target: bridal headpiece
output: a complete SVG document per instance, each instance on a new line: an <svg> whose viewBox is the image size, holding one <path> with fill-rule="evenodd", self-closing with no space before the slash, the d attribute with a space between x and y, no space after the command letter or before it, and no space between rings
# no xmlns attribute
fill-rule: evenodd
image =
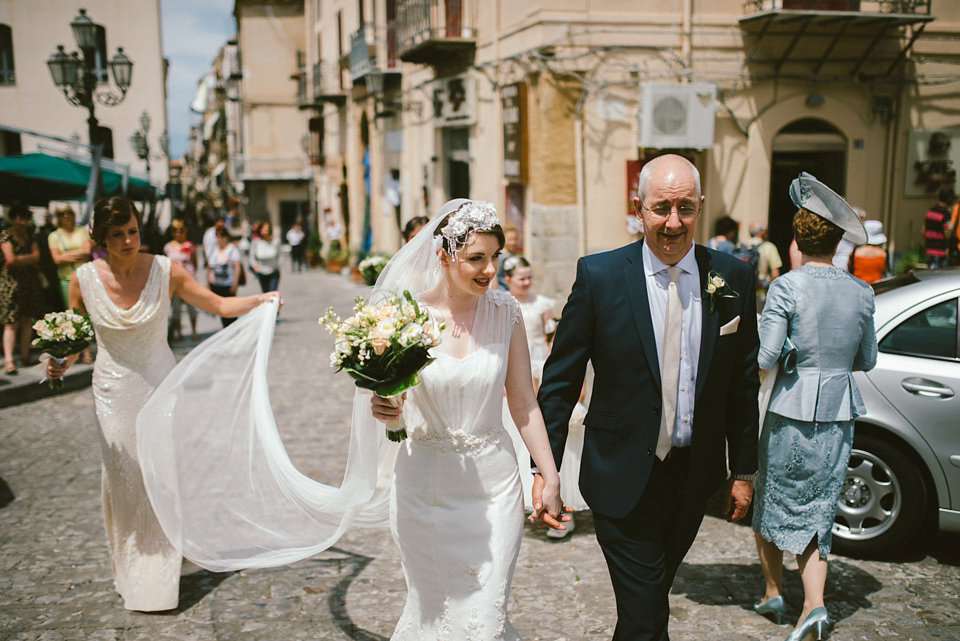
<svg viewBox="0 0 960 641"><path fill-rule="evenodd" d="M446 224L440 229L438 234L434 236L433 241L435 250L445 249L450 256L455 257L458 248L466 242L466 237L469 233L488 231L500 223L495 208L491 203L483 201L468 201L462 205L454 212L448 216Z"/></svg>

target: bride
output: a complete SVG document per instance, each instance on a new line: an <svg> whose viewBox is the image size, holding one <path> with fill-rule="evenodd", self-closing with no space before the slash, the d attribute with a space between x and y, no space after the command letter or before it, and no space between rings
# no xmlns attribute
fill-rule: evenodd
<svg viewBox="0 0 960 641"><path fill-rule="evenodd" d="M259 309L235 325L242 325L229 344L212 339L190 354L165 381L137 419L145 483L164 530L190 560L214 571L279 565L306 558L333 545L348 527L390 525L401 555L408 591L407 602L392 639L520 639L505 613L522 534L524 512L517 461L511 439L500 422L504 387L511 414L537 467L544 500L530 517L558 530L568 518L559 498L559 479L533 389L524 328L516 301L504 292L491 289L504 239L494 208L488 203L460 199L448 202L425 228L393 257L378 279L374 296L410 291L445 328L435 361L420 372L422 384L409 391L401 409L360 389L356 393L346 474L340 488L323 485L300 474L289 461L278 436L266 392L266 358L274 324L267 313ZM384 437L382 421L395 420L402 412L410 437L400 445ZM224 425L201 398L217 393L217 407L234 407L232 425Z"/></svg>

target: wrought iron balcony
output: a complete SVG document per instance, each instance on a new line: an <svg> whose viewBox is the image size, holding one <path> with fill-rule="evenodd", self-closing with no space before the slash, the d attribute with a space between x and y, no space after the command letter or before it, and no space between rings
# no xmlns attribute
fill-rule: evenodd
<svg viewBox="0 0 960 641"><path fill-rule="evenodd" d="M398 53L401 61L434 66L454 66L472 63L476 50L476 29L470 22L469 13L463 9L467 0L397 0L397 25Z"/></svg>
<svg viewBox="0 0 960 641"><path fill-rule="evenodd" d="M399 73L400 69L397 54L397 40L396 27L393 22L384 26L378 26L370 24L363 25L351 35L351 44L349 56L349 69L352 83L358 83L363 82L365 77L375 68L386 73Z"/></svg>
<svg viewBox="0 0 960 641"><path fill-rule="evenodd" d="M745 63L760 73L809 78L823 77L856 79L862 81L890 77L905 60L912 46L927 24L936 18L930 15L931 0L747 0L744 5L747 12L739 21L745 44L749 47Z"/></svg>
<svg viewBox="0 0 960 641"><path fill-rule="evenodd" d="M747 0L744 4L748 12L756 12L776 10L813 11L849 11L892 14L917 14L930 15L931 0Z"/></svg>

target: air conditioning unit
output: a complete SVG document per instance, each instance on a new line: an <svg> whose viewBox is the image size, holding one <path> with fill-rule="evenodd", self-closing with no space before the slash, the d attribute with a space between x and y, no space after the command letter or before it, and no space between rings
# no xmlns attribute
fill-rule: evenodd
<svg viewBox="0 0 960 641"><path fill-rule="evenodd" d="M716 85L712 83L684 83L642 82L640 86L638 126L638 147L654 149L707 149L713 146L715 115Z"/></svg>

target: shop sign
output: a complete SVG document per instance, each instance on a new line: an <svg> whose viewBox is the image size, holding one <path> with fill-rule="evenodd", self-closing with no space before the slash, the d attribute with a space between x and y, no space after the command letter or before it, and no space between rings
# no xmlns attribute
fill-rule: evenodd
<svg viewBox="0 0 960 641"><path fill-rule="evenodd" d="M468 72L434 81L433 86L433 117L435 127L469 126L475 123L476 101L475 97L476 93L474 78L472 73Z"/></svg>
<svg viewBox="0 0 960 641"><path fill-rule="evenodd" d="M960 165L960 129L940 129L938 130L912 130L909 135L904 193L905 197L928 197L935 196L942 185L957 185L957 170Z"/></svg>
<svg viewBox="0 0 960 641"><path fill-rule="evenodd" d="M504 86L501 91L503 136L504 152L504 176L513 182L525 183L527 179L526 112L526 83L516 83Z"/></svg>

